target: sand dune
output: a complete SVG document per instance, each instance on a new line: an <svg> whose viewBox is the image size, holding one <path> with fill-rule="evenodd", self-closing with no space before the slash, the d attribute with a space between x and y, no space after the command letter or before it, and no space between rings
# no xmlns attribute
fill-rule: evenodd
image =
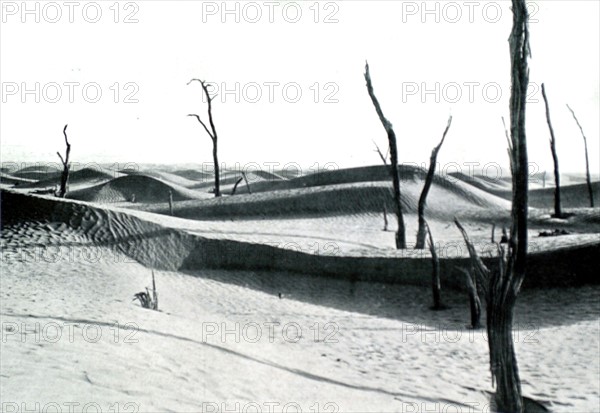
<svg viewBox="0 0 600 413"><path fill-rule="evenodd" d="M191 169L183 169L179 170L174 170L171 174L177 175L183 178L194 181L204 181L212 178L213 174L199 171L201 170Z"/></svg>
<svg viewBox="0 0 600 413"><path fill-rule="evenodd" d="M7 185L22 185L37 182L36 180L24 178L22 177L17 177L4 172L0 172L0 184Z"/></svg>
<svg viewBox="0 0 600 413"><path fill-rule="evenodd" d="M84 399L98 402L104 411L116 403L136 402L138 411L197 411L208 402L257 403L296 401L303 411L332 402L341 411L405 411L440 410L486 411L491 388L486 339L482 330L472 332L464 327L469 318L464 295L448 289L450 272L444 267L444 300L452 308L441 312L427 311L430 300L428 259L375 259L367 255L348 260L344 257L322 257L245 243L204 238L170 226L177 218L154 216L155 223L115 208L101 208L81 202L2 191L1 197L3 270L0 309L5 329L1 357L0 396L5 400L58 403ZM598 405L597 378L598 338L597 285L583 288L535 290L526 285L516 307L516 345L524 393L554 411L591 411ZM147 311L131 302L131 296L150 282L150 267L156 270L161 312ZM545 271L571 273L587 257L595 266L593 253L577 254L577 250L563 249L565 269L548 262ZM45 337L55 333L45 327L65 325L61 342L35 341L34 330ZM253 343L246 339L249 322L263 327L261 338ZM281 329L290 324L302 331L297 340L286 340ZM424 289L397 284L420 275ZM239 325L241 339L222 335L222 330L235 331ZM97 342L83 339L87 333L102 332ZM218 326L219 334L206 335L207 325ZM371 275L391 270L386 282ZM305 275L281 271L286 267L300 269ZM251 270L257 263L276 271ZM119 340L115 342L115 323L121 326ZM348 278L331 275L337 265L338 274L352 275ZM29 327L28 335L19 334L23 324ZM264 323L276 323L272 334ZM528 274L528 279L535 280L538 274ZM64 391L55 395L57 385Z"/></svg>
<svg viewBox="0 0 600 413"><path fill-rule="evenodd" d="M282 248L282 241L296 239L275 232L272 237L249 238L244 242L197 229L189 221L145 213L129 213L124 210L99 208L85 203L61 200L55 198L25 195L4 190L2 198L2 225L11 225L32 221L53 223L63 228L81 232L99 245L112 247L146 265L172 270L212 268L247 269L264 269L303 272L326 275L337 278L423 285L428 285L431 272L431 262L426 250L403 251L374 249L361 249L353 253L345 249L338 251L304 251ZM594 254L600 247L600 238L595 234L541 240L531 257L530 274L526 285L571 285L593 281ZM452 269L457 266L468 266L467 250L453 248L453 254L442 260L444 283L449 287L463 289L464 285L462 278L456 278ZM454 239L437 238L441 243L450 242L454 247L461 245ZM315 232L312 241L323 242ZM485 254L484 261L495 262ZM265 221L268 228L272 223ZM487 238L488 229L483 232ZM568 260L568 255L576 259Z"/></svg>
<svg viewBox="0 0 600 413"><path fill-rule="evenodd" d="M358 214L373 212L383 213L384 203L388 211L393 211L391 193L391 185L388 180L366 181L375 177L360 175L356 176L339 174L322 178L316 177L304 177L285 181L261 182L252 184L252 194L248 194L244 187L238 188L237 196L178 203L175 208L175 216L196 219L205 219L241 217L275 217L315 215ZM508 211L510 206L507 201L460 181L454 183L442 178L436 178L430 191L427 208L429 216L450 218L456 215L466 215L487 209L493 211ZM415 212L423 185L420 175L413 174L411 178L402 179L402 200L406 213ZM154 206L139 206L140 209L164 214L168 212L162 204ZM265 184L262 191L254 191L260 184ZM331 182L347 182L351 183L332 184ZM382 172L386 170L378 168ZM381 178L386 176L382 173Z"/></svg>
<svg viewBox="0 0 600 413"><path fill-rule="evenodd" d="M583 183L584 184L561 185L561 205L565 208L574 208L589 207L589 200L587 184ZM529 191L529 201L531 206L539 208L554 208L554 187L548 188L537 189ZM592 182L592 189L596 206L600 204L600 182Z"/></svg>
<svg viewBox="0 0 600 413"><path fill-rule="evenodd" d="M151 177L167 183L187 188L192 188L199 183L195 180L188 179L177 174L164 171L148 171L144 170L140 171L124 170L123 173L128 175L145 176Z"/></svg>
<svg viewBox="0 0 600 413"><path fill-rule="evenodd" d="M108 181L116 177L121 176L121 174L98 168L83 168L85 169L71 171L69 175L69 189L74 190L83 187L91 186L99 183ZM18 185L21 188L53 188L60 184L60 174L31 183Z"/></svg>
<svg viewBox="0 0 600 413"><path fill-rule="evenodd" d="M113 179L108 182L94 186L70 192L67 196L72 199L102 203L131 202L135 198L135 202L152 203L164 203L168 204L170 190L173 197L173 201L177 201L193 199L202 199L203 195L191 190L144 175L130 175Z"/></svg>

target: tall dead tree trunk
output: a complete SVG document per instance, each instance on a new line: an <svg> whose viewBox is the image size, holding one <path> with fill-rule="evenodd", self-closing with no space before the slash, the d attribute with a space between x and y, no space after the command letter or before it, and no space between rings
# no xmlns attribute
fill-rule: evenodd
<svg viewBox="0 0 600 413"><path fill-rule="evenodd" d="M60 184L60 188L58 193L58 197L65 198L68 190L68 183L70 171L70 165L69 161L71 146L68 140L66 131L69 124L66 124L63 129L63 133L66 145L66 151L64 160L58 150L57 153L63 165L63 170L61 176Z"/></svg>
<svg viewBox="0 0 600 413"><path fill-rule="evenodd" d="M511 60L511 91L510 104L511 124L510 155L512 175L512 203L511 214L512 224L507 252L498 244L498 270L492 272L483 264L464 229L456 219L455 222L462 234L471 258L472 267L480 281L486 300L486 317L492 381L496 388L495 399L497 411L523 413L523 400L521 394L521 386L512 335L512 329L515 303L526 272L527 249L528 187L528 160L525 124L527 90L529 81L528 58L530 54L527 5L525 0L512 0L513 25L509 41Z"/></svg>
<svg viewBox="0 0 600 413"><path fill-rule="evenodd" d="M452 116L450 116L442 137L441 141L432 151L430 159L430 163L424 186L421 193L418 204L418 229L415 249L424 249L426 235L425 224L426 226L424 215L426 203L426 199L434 177L437 160L437 156L445 139L452 122Z"/></svg>
<svg viewBox="0 0 600 413"><path fill-rule="evenodd" d="M206 82L198 79L191 79L188 83L188 85L194 81L200 82L202 88L208 103L208 113L211 130L210 131L197 114L190 114L187 116L192 116L196 118L210 137L213 143L213 158L215 178L215 186L214 191L215 197L221 196L220 187L220 180L218 156L218 137L213 120L212 111L212 99L209 94Z"/></svg>
<svg viewBox="0 0 600 413"><path fill-rule="evenodd" d="M395 238L397 249L406 249L406 244L405 227L402 210L400 181L398 163L398 157L396 137L392 124L386 119L374 92L371 80L368 63L366 63L364 76L367 84L367 88L368 92L379 118L387 133L389 142L391 169L393 188L393 194L394 206L397 217L398 227Z"/></svg>
<svg viewBox="0 0 600 413"><path fill-rule="evenodd" d="M569 109L581 132L584 142L585 155L586 167L586 179L589 197L590 205L593 209L594 205L593 192L589 167L589 161L587 144L587 140L582 127L577 118L574 112L567 103L567 108Z"/></svg>
<svg viewBox="0 0 600 413"><path fill-rule="evenodd" d="M428 242L431 255L432 259L432 280L433 310L440 310L444 308L441 302L441 286L440 269L440 265L438 257L435 249L435 245L429 225L425 221L425 225L428 236Z"/></svg>
<svg viewBox="0 0 600 413"><path fill-rule="evenodd" d="M549 106L544 83L542 83L542 94L545 104L546 116L547 122L550 132L550 144L554 165L555 190L554 191L554 208L555 212L554 216L558 218L562 217L561 203L560 190L560 182L559 167L558 158L556 150L556 142L554 132L551 121L550 117Z"/></svg>

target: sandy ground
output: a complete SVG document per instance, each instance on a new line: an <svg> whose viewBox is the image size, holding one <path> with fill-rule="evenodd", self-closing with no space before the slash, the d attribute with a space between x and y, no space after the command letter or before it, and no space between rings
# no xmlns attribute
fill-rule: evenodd
<svg viewBox="0 0 600 413"><path fill-rule="evenodd" d="M51 245L67 236L74 246L87 239L78 233L52 230L47 225L31 225L3 230L0 314L2 326L0 398L4 403L27 403L26 407L58 405L97 403L105 412L117 403L122 411L212 411L259 406L261 411L290 409L297 404L302 411L485 411L491 389L485 334L465 328L469 318L465 298L447 291L444 296L451 309L441 312L429 312L429 291L418 288L326 280L289 274L213 271L191 274L155 271L161 312L146 310L131 302L132 295L150 284L150 270L124 256L102 247L57 247L53 250L22 246L23 239ZM524 394L546 405L553 411L584 412L597 411L600 400L598 381L600 371L598 286L573 289L524 291L519 300L515 337ZM10 236L12 231L19 231L19 237Z"/></svg>
<svg viewBox="0 0 600 413"><path fill-rule="evenodd" d="M151 283L151 270L131 258L106 247L103 237L125 237L147 229L113 213L96 214L83 207L65 223L25 222L4 227L0 236L2 256L0 282L0 398L2 411L93 411L133 412L184 411L425 412L488 411L491 386L485 332L466 328L469 318L466 296L458 292L443 290L446 311L430 312L431 297L428 288L328 279L315 274L212 270L183 272L155 271L161 312L142 309L132 297ZM524 394L556 412L600 412L600 286L522 291L517 304L514 336ZM168 228L207 237L273 245L319 255L377 256L392 257L415 252L397 252L393 247L395 219L388 214L390 231L383 231L383 214L361 210L380 183L365 183L363 192L345 190L359 185L340 183L335 194L357 204L356 213L257 219L188 220L131 209L131 202L112 203L110 208ZM506 216L506 201L463 183L450 187L434 188L431 193L429 223L442 256L466 255L460 234L447 216L455 210L470 209L463 223L477 246L484 249L490 245L491 222L498 221L497 239ZM575 218L553 220L547 210L531 210L530 251L599 243L600 208L578 210ZM140 256L169 256L177 240L160 234L153 244L133 243L131 248L152 248L147 251L134 251ZM133 176L109 181L107 200L127 199L129 192L142 193ZM328 188L297 189L252 195L252 200L285 200L289 194L321 194L336 186ZM243 195L234 200L180 201L191 209L220 202L245 203ZM538 239L538 231L569 227L573 235ZM185 175L169 185L183 195L193 193ZM410 212L406 216L408 243L414 242L417 218ZM405 186L412 206L420 194L420 182ZM86 192L99 182L81 180L76 187ZM159 194L149 193L149 205L162 200L164 186ZM164 174L151 178L165 184L174 177ZM201 198L210 197L203 186Z"/></svg>

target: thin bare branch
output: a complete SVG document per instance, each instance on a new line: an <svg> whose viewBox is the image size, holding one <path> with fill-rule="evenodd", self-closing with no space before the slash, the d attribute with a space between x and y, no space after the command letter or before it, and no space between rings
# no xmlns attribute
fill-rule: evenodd
<svg viewBox="0 0 600 413"><path fill-rule="evenodd" d="M376 151L379 155L384 165L387 165L387 158L386 160L387 154L385 157L382 153L379 147L375 141L373 139L373 144L375 145L376 149ZM389 147L388 150L389 152Z"/></svg>
<svg viewBox="0 0 600 413"><path fill-rule="evenodd" d="M197 114L189 114L186 116L191 117L195 117L198 121L204 128L207 133L212 140L214 140L215 139L212 134L209 130L206 125Z"/></svg>

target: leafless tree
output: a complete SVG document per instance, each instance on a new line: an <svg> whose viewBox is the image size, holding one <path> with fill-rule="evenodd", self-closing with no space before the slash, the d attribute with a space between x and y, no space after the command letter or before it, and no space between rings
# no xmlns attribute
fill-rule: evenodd
<svg viewBox="0 0 600 413"><path fill-rule="evenodd" d="M471 258L471 264L485 295L488 342L492 380L496 387L495 399L498 411L523 413L523 400L521 394L521 386L512 335L512 331L515 303L526 272L527 249L528 187L528 160L525 124L527 90L529 82L528 59L530 55L527 5L525 0L512 0L513 26L509 40L511 61L511 93L510 102L511 128L509 149L512 174L512 201L511 216L512 224L507 251L498 244L498 271L490 271L480 259L465 230L457 220L454 221L462 234Z"/></svg>
<svg viewBox="0 0 600 413"><path fill-rule="evenodd" d="M550 139L550 144L554 165L555 190L554 203L555 217L559 218L563 216L561 207L560 184L559 164L556 149L556 143L555 136L550 117L549 106L544 83L542 83L542 95L545 103L546 115L547 122L549 129L551 138Z"/></svg>
<svg viewBox="0 0 600 413"><path fill-rule="evenodd" d="M63 133L64 137L66 146L66 151L64 159L57 150L57 154L61 161L63 165L63 170L61 176L60 184L60 188L58 193L58 197L65 198L68 190L68 184L70 169L69 157L70 157L71 146L68 140L66 131L69 124L64 125Z"/></svg>
<svg viewBox="0 0 600 413"><path fill-rule="evenodd" d="M396 136L391 123L384 115L374 92L371 80L368 63L366 63L364 76L367 84L367 88L368 92L379 118L387 133L389 142L391 169L393 188L393 194L394 206L397 217L398 224L398 228L395 239L397 249L406 249L405 225L402 210L400 181L398 165L398 154L397 149Z"/></svg>
<svg viewBox="0 0 600 413"><path fill-rule="evenodd" d="M210 96L206 82L199 79L191 79L188 83L188 85L194 81L200 82L204 94L208 103L208 111L210 130L197 114L190 114L188 115L196 118L210 137L213 143L213 157L215 180L215 192L214 190L215 197L221 196L220 189L219 164L218 159L218 137L213 120L212 111L212 100L215 98Z"/></svg>
<svg viewBox="0 0 600 413"><path fill-rule="evenodd" d="M430 159L430 163L428 171L418 204L418 229L415 249L423 249L425 245L426 232L425 227L425 220L424 216L427 196L429 191L434 177L436 164L437 164L437 157L440 149L443 144L452 122L452 116L450 116L442 137L440 142L432 151Z"/></svg>
<svg viewBox="0 0 600 413"><path fill-rule="evenodd" d="M464 273L466 277L466 281L467 289L469 297L470 313L471 317L471 328L476 329L481 327L480 323L481 311L481 303L478 292L477 287L477 282L476 278L472 275L470 270L465 269L459 269Z"/></svg>
<svg viewBox="0 0 600 413"><path fill-rule="evenodd" d="M570 111L581 132L584 142L585 153L586 169L586 179L590 203L590 207L594 207L593 191L592 187L591 180L589 165L589 161L587 144L587 140L582 127L575 114L575 113L567 103L567 107Z"/></svg>
<svg viewBox="0 0 600 413"><path fill-rule="evenodd" d="M241 173L242 176L236 181L232 190L231 195L235 195L238 185L240 184L242 180L244 180L247 188L248 193L251 194L251 190L245 173L243 170Z"/></svg>
<svg viewBox="0 0 600 413"><path fill-rule="evenodd" d="M428 242L431 255L432 259L432 280L433 310L440 310L444 308L441 302L441 286L440 269L440 265L438 257L435 249L435 245L429 225L425 221L425 225L428 236Z"/></svg>
<svg viewBox="0 0 600 413"><path fill-rule="evenodd" d="M388 223L387 212L387 208L385 202L384 202L383 206L383 210L384 226L383 231L388 231Z"/></svg>

